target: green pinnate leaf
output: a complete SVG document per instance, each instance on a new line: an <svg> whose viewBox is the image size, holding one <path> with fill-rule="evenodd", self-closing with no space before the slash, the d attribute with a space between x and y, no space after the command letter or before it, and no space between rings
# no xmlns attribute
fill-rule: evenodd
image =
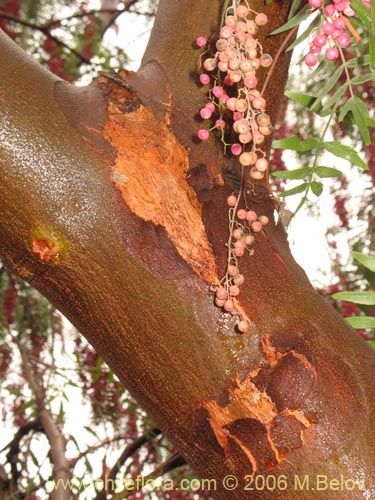
<svg viewBox="0 0 375 500"><path fill-rule="evenodd" d="M276 149L278 148L292 150L301 152L305 152L314 149L318 143L317 139L312 138L302 139L298 136L290 136L284 139L274 140L271 146Z"/></svg>
<svg viewBox="0 0 375 500"><path fill-rule="evenodd" d="M344 159L357 166L364 170L368 170L368 167L365 161L359 156L357 152L350 147L342 144L336 141L330 142L324 142L323 145L326 150L332 154L340 158Z"/></svg>
<svg viewBox="0 0 375 500"><path fill-rule="evenodd" d="M307 4L293 17L280 27L269 34L271 35L275 35L288 31L296 26L299 26L301 22L305 20L310 15L311 11L311 7Z"/></svg>
<svg viewBox="0 0 375 500"><path fill-rule="evenodd" d="M345 318L346 320L352 328L358 329L369 328L375 328L375 317L363 316L356 316L352 317L349 317Z"/></svg>
<svg viewBox="0 0 375 500"><path fill-rule="evenodd" d="M319 166L315 168L315 173L321 178L328 178L337 177L343 174L342 173L341 171L335 168L323 166Z"/></svg>
<svg viewBox="0 0 375 500"><path fill-rule="evenodd" d="M286 197L301 193L307 190L309 185L308 183L303 183L295 187L285 191L284 192L279 194L279 197Z"/></svg>
<svg viewBox="0 0 375 500"><path fill-rule="evenodd" d="M312 181L310 185L311 190L315 196L319 197L321 194L323 190L323 186L321 182L316 181Z"/></svg>
<svg viewBox="0 0 375 500"><path fill-rule="evenodd" d="M370 271L375 272L375 257L364 254L360 252L354 251L352 251L351 254L353 257L365 267L370 270Z"/></svg>
<svg viewBox="0 0 375 500"><path fill-rule="evenodd" d="M293 170L289 170L279 171L272 173L273 176L278 178L285 179L289 179L298 180L303 179L308 176L312 168L308 167L304 167L297 169Z"/></svg>
<svg viewBox="0 0 375 500"><path fill-rule="evenodd" d="M358 292L344 291L345 292L340 292L333 295L332 296L333 299L351 302L359 304L368 305L375 305L375 292L371 291Z"/></svg>
<svg viewBox="0 0 375 500"><path fill-rule="evenodd" d="M315 101L316 97L306 94L302 93L292 92L286 91L285 94L288 98L306 107L310 107Z"/></svg>

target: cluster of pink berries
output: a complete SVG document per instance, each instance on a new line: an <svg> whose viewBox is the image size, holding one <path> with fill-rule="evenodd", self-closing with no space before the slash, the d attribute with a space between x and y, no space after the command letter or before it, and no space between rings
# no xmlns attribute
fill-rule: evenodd
<svg viewBox="0 0 375 500"><path fill-rule="evenodd" d="M198 138L203 141L209 138L210 130L219 129L223 132L229 122L239 141L231 145L230 150L232 154L239 157L240 164L245 167L251 167L250 174L253 179L262 179L268 167L268 162L260 147L266 136L272 134L272 126L269 116L265 113L266 101L257 89L258 81L256 74L261 67L269 67L273 61L271 55L262 53L262 47L255 36L259 28L267 23L267 16L263 13L257 13L251 10L245 1L246 5L233 1L232 6L227 9L224 22L215 45L216 49L215 55L204 60L203 67L206 72L200 75L200 82L204 85L212 83L210 94L211 100L200 111L201 119L210 119L216 111L220 115L211 129L203 128L198 131ZM197 46L204 48L207 44L207 39L200 36L196 41ZM207 73L213 73L212 77Z"/></svg>
<svg viewBox="0 0 375 500"><path fill-rule="evenodd" d="M238 258L243 256L247 250L251 255L254 251L251 248L254 242L254 233L259 233L262 229L264 225L268 223L268 218L265 216L258 216L255 211L242 209L237 209L239 199L236 195L232 195L227 198L227 202L229 207L229 216L231 224L231 231L230 238L228 242L228 254L227 271L225 276L215 288L215 303L218 307L222 307L226 312L234 313L238 315L240 319L237 325L238 332L245 333L250 328L251 322L238 307L236 299L240 293L240 286L244 284L245 280L244 276L239 272L238 263Z"/></svg>
<svg viewBox="0 0 375 500"><path fill-rule="evenodd" d="M306 65L312 67L318 63L318 59L317 55L325 48L325 58L330 61L338 59L340 55L339 51L339 47L348 47L351 42L351 36L344 30L351 26L348 18L356 14L348 0L333 0L333 3L326 5L323 9L324 22L321 25L318 33L316 33L310 44L310 52L305 56L304 60ZM322 8L324 4L324 0L309 0L309 5L315 9Z"/></svg>
<svg viewBox="0 0 375 500"><path fill-rule="evenodd" d="M273 59L269 54L265 54L256 36L257 30L269 21L264 13L258 13L251 10L247 0L233 0L225 12L224 23L215 44L215 51L203 61L204 72L200 76L200 83L211 87L209 91L209 101L200 111L200 117L204 120L210 119L216 114L213 128L201 128L198 132L198 138L203 141L209 138L211 130L219 130L225 147L230 146L231 153L238 158L241 165L241 188L238 194L229 196L227 202L229 206L229 239L227 245L228 253L226 274L220 282L212 286L215 296L215 304L238 317L237 330L242 334L249 330L251 322L242 309L237 298L240 293L240 286L244 284L245 280L238 267L238 259L246 253L251 254L255 234L260 232L269 219L265 216L258 216L253 210L237 209L243 193L244 171L248 166L250 173L250 177L256 180L262 179L270 165L261 147L266 137L272 133L271 119L265 111L266 101L257 88L258 84L257 72L272 65ZM196 39L197 47L206 47L208 41L204 36ZM236 139L231 145L226 142L225 136L233 137L233 133Z"/></svg>

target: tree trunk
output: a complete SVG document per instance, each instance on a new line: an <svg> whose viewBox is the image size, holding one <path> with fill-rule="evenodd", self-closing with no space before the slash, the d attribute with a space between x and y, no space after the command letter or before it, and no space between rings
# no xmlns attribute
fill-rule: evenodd
<svg viewBox="0 0 375 500"><path fill-rule="evenodd" d="M254 324L243 336L234 330L234 318L214 306L209 284L224 272L228 233L226 197L238 186L238 162L227 159L214 139L197 145L193 138L199 125L195 118L204 101L204 89L199 88L195 74L197 52L191 47L195 37L217 31L223 2L208 0L161 0L153 32L139 73L104 74L88 88L73 88L41 68L4 36L0 36L0 107L1 111L0 196L0 255L4 263L48 297L95 347L133 395L201 477L217 480L216 499L316 499L318 489L324 499L336 499L338 490L344 499L362 499L375 497L375 442L373 430L375 357L371 349L312 288L305 275L291 257L282 223L274 224L275 204L266 181L247 182L251 208L270 217L270 223L256 237L253 256L242 257L242 272L247 280L241 290L241 305ZM281 56L265 91L270 116L275 120L287 77L288 56ZM269 32L285 21L290 2L273 2L264 9L270 18ZM263 38L263 51L275 55L286 35ZM240 485L232 492L222 482L229 473L237 477ZM250 478L259 476L267 481L264 487ZM252 8L259 11L263 8L258 0Z"/></svg>

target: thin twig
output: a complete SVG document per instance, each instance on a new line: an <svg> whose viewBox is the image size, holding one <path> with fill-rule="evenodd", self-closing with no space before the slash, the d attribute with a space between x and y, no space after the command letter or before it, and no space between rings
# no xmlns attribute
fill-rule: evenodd
<svg viewBox="0 0 375 500"><path fill-rule="evenodd" d="M274 57L272 65L269 70L261 91L261 95L263 96L267 87L268 84L273 74L278 61L282 54L284 50L288 44L290 40L295 34L298 30L298 26L297 26L290 30L288 34L279 48L275 56Z"/></svg>

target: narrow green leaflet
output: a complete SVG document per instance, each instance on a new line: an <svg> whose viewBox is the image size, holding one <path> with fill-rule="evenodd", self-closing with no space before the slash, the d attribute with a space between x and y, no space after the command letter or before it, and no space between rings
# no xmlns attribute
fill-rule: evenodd
<svg viewBox="0 0 375 500"><path fill-rule="evenodd" d="M370 119L369 115L369 111L367 107L363 101L356 96L352 98L352 111L355 124L358 126L361 136L365 144L369 145L371 141L368 129L368 126L373 126L375 125L374 121Z"/></svg>
<svg viewBox="0 0 375 500"><path fill-rule="evenodd" d="M353 257L365 267L370 270L370 271L375 272L375 257L363 254L363 253L355 251L352 251L351 254Z"/></svg>
<svg viewBox="0 0 375 500"><path fill-rule="evenodd" d="M291 189L285 191L279 194L279 197L285 197L290 196L301 193L307 189L309 185L309 184L305 182Z"/></svg>
<svg viewBox="0 0 375 500"><path fill-rule="evenodd" d="M348 83L347 82L337 89L334 93L325 103L320 114L323 116L327 115L332 113L331 107L335 108L337 103L339 102L345 93L348 87Z"/></svg>
<svg viewBox="0 0 375 500"><path fill-rule="evenodd" d="M351 0L351 5L356 12L356 14L367 30L371 31L371 18L370 20L371 13L370 9L369 9L359 0Z"/></svg>
<svg viewBox="0 0 375 500"><path fill-rule="evenodd" d="M370 72L372 73L366 73L353 78L352 80L351 78L351 83L355 85L360 85L360 84L375 80L375 72Z"/></svg>
<svg viewBox="0 0 375 500"><path fill-rule="evenodd" d="M272 173L273 176L278 178L285 179L290 179L299 180L304 178L308 176L312 168L308 167L303 167L293 170L289 170L279 171Z"/></svg>
<svg viewBox="0 0 375 500"><path fill-rule="evenodd" d="M345 116L350 112L352 111L352 98L349 98L342 107L338 117L338 121L340 122L344 120Z"/></svg>
<svg viewBox="0 0 375 500"><path fill-rule="evenodd" d="M321 182L316 181L312 181L310 185L311 190L315 196L319 197L321 194L323 190L323 186Z"/></svg>
<svg viewBox="0 0 375 500"><path fill-rule="evenodd" d="M285 91L285 96L294 101L306 107L310 107L315 101L317 99L313 96L307 94Z"/></svg>
<svg viewBox="0 0 375 500"><path fill-rule="evenodd" d="M341 171L335 168L323 166L317 166L315 169L315 173L321 178L328 178L337 177L343 174L342 173Z"/></svg>
<svg viewBox="0 0 375 500"><path fill-rule="evenodd" d="M355 316L353 317L349 317L345 318L352 328L358 329L367 328L375 328L375 317L363 316Z"/></svg>
<svg viewBox="0 0 375 500"><path fill-rule="evenodd" d="M344 70L344 66L342 64L333 74L327 81L317 96L314 105L311 106L311 111L316 112L319 110L320 101L325 97L326 97L331 89L335 86L342 74Z"/></svg>
<svg viewBox="0 0 375 500"><path fill-rule="evenodd" d="M291 6L289 14L288 19L291 19L298 10L304 5L305 5L305 0L293 0L293 2Z"/></svg>
<svg viewBox="0 0 375 500"><path fill-rule="evenodd" d="M371 291L357 292L343 291L345 292L340 292L333 295L332 296L333 299L347 301L359 304L368 305L375 305L375 292Z"/></svg>
<svg viewBox="0 0 375 500"><path fill-rule="evenodd" d="M270 35L276 35L284 32L289 30L294 27L297 26L309 16L311 12L311 7L307 4L306 3L305 7L283 25L277 29L273 31Z"/></svg>
<svg viewBox="0 0 375 500"><path fill-rule="evenodd" d="M288 52L292 50L309 36L314 29L318 27L321 21L321 20L320 16L316 16L302 34L301 34L290 44L286 50L286 52Z"/></svg>
<svg viewBox="0 0 375 500"><path fill-rule="evenodd" d="M272 143L272 147L276 149L278 148L298 151L303 152L309 151L313 149L318 143L317 139L312 138L308 138L303 140L298 136L290 136L284 139L274 140Z"/></svg>
<svg viewBox="0 0 375 500"><path fill-rule="evenodd" d="M364 170L368 170L368 167L365 161L359 156L357 152L350 147L342 144L336 141L330 142L323 142L323 147L328 151L337 157L342 158L363 169Z"/></svg>
<svg viewBox="0 0 375 500"><path fill-rule="evenodd" d="M366 66L370 65L370 56L367 54L356 57L350 60L346 63L348 68L358 68L356 67Z"/></svg>

